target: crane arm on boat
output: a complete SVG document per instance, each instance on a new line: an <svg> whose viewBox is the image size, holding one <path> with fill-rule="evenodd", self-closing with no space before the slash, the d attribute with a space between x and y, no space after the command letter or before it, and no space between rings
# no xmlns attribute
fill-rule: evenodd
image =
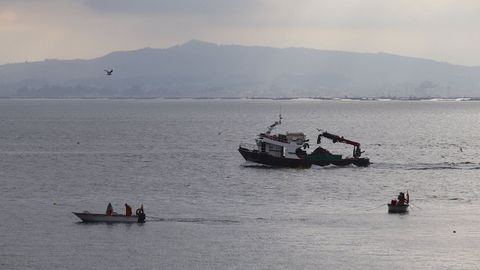
<svg viewBox="0 0 480 270"><path fill-rule="evenodd" d="M276 126L281 124L282 117L280 113L279 116L279 121L274 122L274 123L267 128L266 134L269 135L270 135L271 132Z"/></svg>
<svg viewBox="0 0 480 270"><path fill-rule="evenodd" d="M326 132L322 132L324 133L319 134L317 140L317 144L320 144L321 140L321 137L324 137L328 139L332 140L333 143L337 143L338 142L347 144L355 146L354 147L353 154L354 158L356 158L360 157L362 152L360 148L360 143L350 140L344 138L337 135Z"/></svg>

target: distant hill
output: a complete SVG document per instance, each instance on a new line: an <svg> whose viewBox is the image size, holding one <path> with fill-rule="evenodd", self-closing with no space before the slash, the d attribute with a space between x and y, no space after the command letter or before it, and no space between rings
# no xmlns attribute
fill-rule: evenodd
<svg viewBox="0 0 480 270"><path fill-rule="evenodd" d="M163 49L148 48L132 51L120 51L90 60L47 60L39 62L0 65L0 96L45 97L239 97L323 96L338 97L348 96L357 97L361 96L438 97L480 96L480 67L467 67L429 60L380 53L375 54L320 50L300 48L277 48L230 45L219 45L193 40L185 44ZM113 76L106 76L103 70L114 68Z"/></svg>

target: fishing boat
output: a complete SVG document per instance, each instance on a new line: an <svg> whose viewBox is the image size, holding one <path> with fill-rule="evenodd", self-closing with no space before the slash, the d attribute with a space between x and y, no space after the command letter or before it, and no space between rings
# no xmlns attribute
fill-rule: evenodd
<svg viewBox="0 0 480 270"><path fill-rule="evenodd" d="M104 213L91 213L87 211L81 212L83 213L77 212L71 212L76 216L84 222L97 222L120 223L137 223L135 222L141 223L145 222L146 215L143 208L143 204L137 209L135 213L137 215L132 215L132 211L131 207L127 204L125 204L126 210L126 215L119 214L113 211L113 206L109 203L107 207L107 211Z"/></svg>
<svg viewBox="0 0 480 270"><path fill-rule="evenodd" d="M238 150L245 160L264 165L284 167L297 168L311 168L312 162L304 158L306 153L302 148L308 141L303 132L297 132L282 134L271 134L272 131L276 126L281 124L282 116L279 114L279 120L270 125L265 133L260 133L255 140L256 141L256 145L241 143Z"/></svg>
<svg viewBox="0 0 480 270"><path fill-rule="evenodd" d="M363 152L360 147L360 143L350 140L346 139L342 136L340 136L327 132L323 132L318 135L317 140L318 146L321 142L321 137L329 139L334 143L342 143L352 145L354 146L353 151L353 157L349 157L343 158L342 155L332 154L327 150L319 146L312 153L307 155L305 159L310 161L314 164L320 166L324 166L332 164L338 166L346 166L352 164L356 166L362 167L366 167L370 165L370 160L367 158L362 158L361 156Z"/></svg>
<svg viewBox="0 0 480 270"><path fill-rule="evenodd" d="M407 190L406 196L402 191L398 196L397 199L393 199L388 205L387 203L388 209L388 213L404 213L408 212L409 202L409 195Z"/></svg>
<svg viewBox="0 0 480 270"><path fill-rule="evenodd" d="M352 164L358 166L364 167L369 166L370 162L368 158L361 158L362 151L360 149L360 143L345 139L337 135L325 132L318 135L317 144L320 144L322 137L330 139L335 143L338 142L354 145L353 157L342 158L342 155L332 154L327 150L319 146L312 152L308 154L307 150L310 146L309 141L303 132L288 132L285 134L276 134L272 135L272 130L281 123L282 118L279 114L279 120L270 125L265 133L260 133L255 140L256 145L241 143L238 150L245 160L260 164L272 166L298 168L310 168L312 164L322 166L330 165L345 166Z"/></svg>
<svg viewBox="0 0 480 270"><path fill-rule="evenodd" d="M97 222L118 223L140 223L144 222L145 217L143 217L143 221L142 222L140 216L135 215L129 216L113 213L115 214L109 215L97 213L81 212L83 213L77 212L72 212L72 213L84 222Z"/></svg>

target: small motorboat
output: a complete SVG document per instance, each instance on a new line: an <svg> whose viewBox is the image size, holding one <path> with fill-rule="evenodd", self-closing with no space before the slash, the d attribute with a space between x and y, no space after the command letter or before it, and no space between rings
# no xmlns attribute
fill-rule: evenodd
<svg viewBox="0 0 480 270"><path fill-rule="evenodd" d="M405 193L401 192L400 193L397 198L397 200L395 199L391 200L391 201L388 205L387 203L388 209L388 213L404 213L408 212L409 202L409 197L408 190L405 197Z"/></svg>
<svg viewBox="0 0 480 270"><path fill-rule="evenodd" d="M72 213L84 222L96 222L119 223L142 223L146 220L144 215L142 220L141 216L134 215L130 216L123 215L114 213L115 214L109 215L97 213L81 212L83 213L77 212L72 212Z"/></svg>
<svg viewBox="0 0 480 270"><path fill-rule="evenodd" d="M87 211L81 212L83 213L77 212L71 212L76 216L84 222L96 222L119 223L144 223L146 216L143 209L143 203L136 211L136 215L132 215L131 207L127 204L125 204L126 208L126 215L119 214L113 211L111 204L109 203L106 213L91 213Z"/></svg>

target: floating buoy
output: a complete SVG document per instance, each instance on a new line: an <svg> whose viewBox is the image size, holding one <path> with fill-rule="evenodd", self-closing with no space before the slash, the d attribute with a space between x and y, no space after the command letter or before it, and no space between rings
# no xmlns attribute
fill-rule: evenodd
<svg viewBox="0 0 480 270"><path fill-rule="evenodd" d="M453 232L454 233L456 233L455 229Z"/></svg>

